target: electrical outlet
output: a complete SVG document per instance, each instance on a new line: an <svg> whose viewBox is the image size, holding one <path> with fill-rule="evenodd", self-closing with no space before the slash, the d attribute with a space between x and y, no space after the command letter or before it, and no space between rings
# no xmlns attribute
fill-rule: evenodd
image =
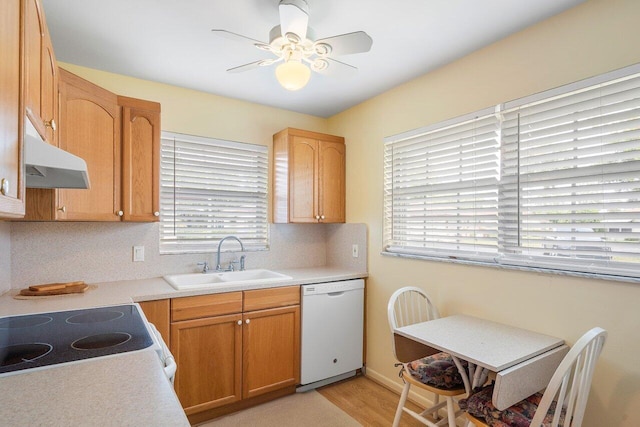
<svg viewBox="0 0 640 427"><path fill-rule="evenodd" d="M140 262L144 261L144 246L133 246L133 261L136 262Z"/></svg>
<svg viewBox="0 0 640 427"><path fill-rule="evenodd" d="M352 255L354 258L358 258L359 254L359 248L357 244L353 244L352 247Z"/></svg>

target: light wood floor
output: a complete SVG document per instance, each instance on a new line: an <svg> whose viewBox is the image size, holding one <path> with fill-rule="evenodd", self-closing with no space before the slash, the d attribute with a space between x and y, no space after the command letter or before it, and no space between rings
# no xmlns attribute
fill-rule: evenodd
<svg viewBox="0 0 640 427"><path fill-rule="evenodd" d="M363 376L356 377L316 389L320 394L347 413L364 426L381 427L388 427L392 425L399 398L399 395L377 383ZM405 413L401 418L400 427L425 426ZM409 408L420 413L420 408L416 405L410 403Z"/></svg>

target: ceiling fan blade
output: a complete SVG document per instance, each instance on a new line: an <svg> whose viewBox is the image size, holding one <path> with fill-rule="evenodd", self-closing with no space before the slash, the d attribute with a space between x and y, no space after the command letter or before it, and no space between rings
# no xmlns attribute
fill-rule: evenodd
<svg viewBox="0 0 640 427"><path fill-rule="evenodd" d="M264 50L267 50L271 47L267 44L258 40L225 30L219 29L211 29L212 33L218 36L228 39L245 43L249 43L255 46Z"/></svg>
<svg viewBox="0 0 640 427"><path fill-rule="evenodd" d="M329 55L335 56L359 53L370 51L372 44L372 38L365 32L359 31L357 32L349 33L330 37L316 41L315 45L327 45L331 46Z"/></svg>
<svg viewBox="0 0 640 427"><path fill-rule="evenodd" d="M280 0L279 9L281 32L283 38L288 33L295 33L300 39L304 40L307 34L308 20L308 6L305 0Z"/></svg>
<svg viewBox="0 0 640 427"><path fill-rule="evenodd" d="M325 57L327 58L320 58L316 60L318 66L311 65L311 69L319 74L335 76L338 75L344 75L347 73L351 73L357 70L357 67L351 65L331 58ZM323 66L322 61L326 62Z"/></svg>
<svg viewBox="0 0 640 427"><path fill-rule="evenodd" d="M260 61L257 61L242 65L232 68L228 69L227 72L232 73L238 73L251 70L259 67L264 64L262 64L263 60L258 60Z"/></svg>

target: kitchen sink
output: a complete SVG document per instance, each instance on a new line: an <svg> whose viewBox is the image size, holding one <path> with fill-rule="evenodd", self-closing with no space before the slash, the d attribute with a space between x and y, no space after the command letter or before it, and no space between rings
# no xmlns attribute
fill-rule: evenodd
<svg viewBox="0 0 640 427"><path fill-rule="evenodd" d="M292 277L266 269L255 269L251 270L222 272L181 274L169 275L163 277L171 286L178 290L193 289L202 289L212 287L217 287L244 284L262 284L278 282L292 279Z"/></svg>

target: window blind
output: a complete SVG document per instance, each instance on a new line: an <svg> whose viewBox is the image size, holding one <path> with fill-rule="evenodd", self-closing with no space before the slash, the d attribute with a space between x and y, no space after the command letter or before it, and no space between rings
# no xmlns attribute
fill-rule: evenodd
<svg viewBox="0 0 640 427"><path fill-rule="evenodd" d="M482 115L461 118L434 128L426 128L386 139L384 160L385 251L392 252L469 258L474 259L494 258L498 248L499 120L492 110L485 110Z"/></svg>
<svg viewBox="0 0 640 427"><path fill-rule="evenodd" d="M160 253L173 253L206 252L216 250L219 240L229 235L235 235L243 241L245 249L258 250L268 248L267 206L268 152L265 146L214 139L166 132L161 135Z"/></svg>
<svg viewBox="0 0 640 427"><path fill-rule="evenodd" d="M494 114L485 110L385 139L384 166L384 252L465 260L483 260L489 263L626 277L640 278L640 63L633 66L496 106Z"/></svg>
<svg viewBox="0 0 640 427"><path fill-rule="evenodd" d="M640 250L640 76L636 74L563 93L505 111L502 127L502 169L500 230L505 262L608 274L639 275Z"/></svg>

